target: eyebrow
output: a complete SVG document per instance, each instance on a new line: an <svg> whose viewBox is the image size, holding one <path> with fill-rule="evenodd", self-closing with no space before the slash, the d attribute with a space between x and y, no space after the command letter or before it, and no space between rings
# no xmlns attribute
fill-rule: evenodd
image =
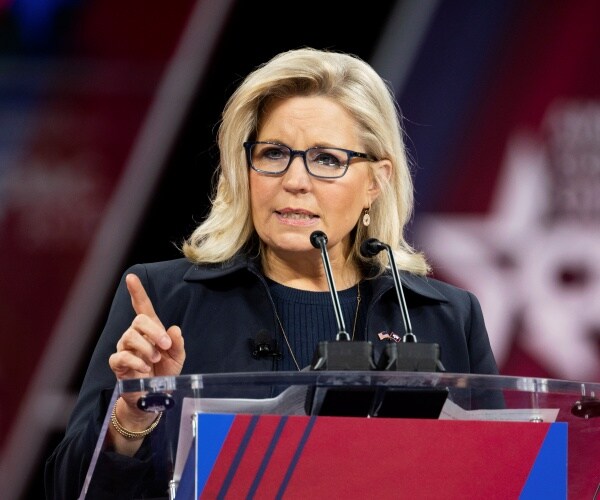
<svg viewBox="0 0 600 500"><path fill-rule="evenodd" d="M287 147L293 150L304 150L314 148L332 148L339 149L354 150L352 148L348 148L331 143L319 143L304 149L297 149L282 141L274 139L256 139L255 142L266 142L275 144Z"/></svg>

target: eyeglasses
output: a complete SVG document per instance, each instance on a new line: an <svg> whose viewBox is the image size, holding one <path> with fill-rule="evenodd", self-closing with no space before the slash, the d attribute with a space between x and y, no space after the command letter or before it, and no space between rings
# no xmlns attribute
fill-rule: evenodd
<svg viewBox="0 0 600 500"><path fill-rule="evenodd" d="M341 148L321 147L313 147L306 150L294 150L285 145L274 143L257 141L259 142L245 142L243 145L246 151L247 160L250 167L257 172L268 175L281 175L287 171L295 156L301 156L308 173L314 177L330 179L344 177L352 158L363 158L369 161L377 161L370 155Z"/></svg>

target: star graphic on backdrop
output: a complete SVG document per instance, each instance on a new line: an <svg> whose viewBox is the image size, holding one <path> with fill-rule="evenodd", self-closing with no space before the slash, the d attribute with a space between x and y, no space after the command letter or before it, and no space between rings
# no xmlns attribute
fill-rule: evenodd
<svg viewBox="0 0 600 500"><path fill-rule="evenodd" d="M550 183L543 146L530 137L521 135L514 138L509 145L490 213L473 215L426 214L419 218L415 227L415 240L431 259L437 275L474 292L481 302L493 350L501 367L509 354L516 322L520 320L522 331L518 332L519 344L536 360L559 378L578 380L591 379L598 375L598 348L600 325L600 233L580 224L561 223L548 226L545 219L549 203Z"/></svg>

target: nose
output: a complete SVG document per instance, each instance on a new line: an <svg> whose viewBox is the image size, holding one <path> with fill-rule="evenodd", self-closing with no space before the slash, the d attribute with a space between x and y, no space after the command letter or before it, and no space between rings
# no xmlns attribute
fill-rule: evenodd
<svg viewBox="0 0 600 500"><path fill-rule="evenodd" d="M282 181L285 188L291 190L295 190L306 191L310 186L311 180L305 164L303 156L297 153L294 156L286 172L284 173Z"/></svg>

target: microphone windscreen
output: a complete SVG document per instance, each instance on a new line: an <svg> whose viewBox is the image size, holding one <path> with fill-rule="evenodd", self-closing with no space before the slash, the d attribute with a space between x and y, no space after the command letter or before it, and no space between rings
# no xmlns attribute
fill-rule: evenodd
<svg viewBox="0 0 600 500"><path fill-rule="evenodd" d="M363 257L372 257L376 256L379 252L385 248L381 242L375 238L370 238L363 241L360 247L360 252Z"/></svg>
<svg viewBox="0 0 600 500"><path fill-rule="evenodd" d="M321 239L326 245L328 241L326 234L322 231L317 230L311 233L310 238L311 244L317 249L321 247L320 243Z"/></svg>
<svg viewBox="0 0 600 500"><path fill-rule="evenodd" d="M256 334L254 341L257 345L264 344L270 345L273 340L271 336L267 330L265 329L260 329Z"/></svg>
<svg viewBox="0 0 600 500"><path fill-rule="evenodd" d="M274 357L278 359L281 358L282 353L278 351L277 341L266 329L261 329L256 334L254 338L249 338L249 345L252 357L256 359L267 357Z"/></svg>

